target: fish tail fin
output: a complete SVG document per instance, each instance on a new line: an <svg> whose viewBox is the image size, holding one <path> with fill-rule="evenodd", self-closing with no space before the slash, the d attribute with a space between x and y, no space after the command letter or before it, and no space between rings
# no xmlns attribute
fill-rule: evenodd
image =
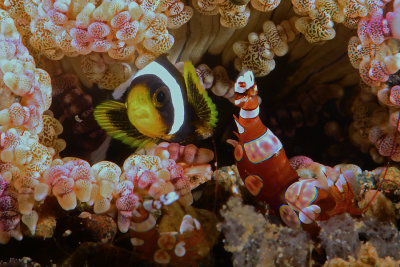
<svg viewBox="0 0 400 267"><path fill-rule="evenodd" d="M158 140L156 139L145 136L138 131L130 122L128 117L126 108L125 104L120 102L110 100L100 104L95 108L94 113L94 117L102 129L106 131L108 135L134 148L140 148L150 144L150 143L154 143Z"/></svg>

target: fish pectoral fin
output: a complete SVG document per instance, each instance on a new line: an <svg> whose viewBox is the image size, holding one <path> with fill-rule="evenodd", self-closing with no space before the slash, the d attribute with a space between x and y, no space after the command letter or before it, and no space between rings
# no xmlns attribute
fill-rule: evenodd
<svg viewBox="0 0 400 267"><path fill-rule="evenodd" d="M195 127L195 131L197 135L202 137L204 139L211 137L213 132L213 128L208 124L203 122L204 123L198 122L193 122L193 123Z"/></svg>
<svg viewBox="0 0 400 267"><path fill-rule="evenodd" d="M94 117L102 129L106 131L108 135L130 146L135 148L139 148L143 147L152 143L156 143L158 139L152 138L144 135L139 132L130 122L127 114L127 110L124 103L119 102L110 100L102 103L97 106L94 111Z"/></svg>
<svg viewBox="0 0 400 267"><path fill-rule="evenodd" d="M215 105L201 84L194 67L192 63L187 60L184 64L184 76L189 104L194 108L194 112L201 122L204 122L204 127L211 129L216 126L218 113Z"/></svg>

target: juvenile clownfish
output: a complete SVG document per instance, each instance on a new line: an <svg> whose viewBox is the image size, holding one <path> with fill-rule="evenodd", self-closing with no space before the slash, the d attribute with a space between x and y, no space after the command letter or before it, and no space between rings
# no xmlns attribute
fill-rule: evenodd
<svg viewBox="0 0 400 267"><path fill-rule="evenodd" d="M142 147L153 144L161 139L171 142L181 142L191 140L197 137L204 138L210 137L217 122L217 111L214 104L201 84L192 63L188 61L184 63L183 76L163 54L139 71L119 87L114 90L113 98L118 101L110 100L99 104L94 111L94 116L99 125L112 137L136 148Z"/></svg>

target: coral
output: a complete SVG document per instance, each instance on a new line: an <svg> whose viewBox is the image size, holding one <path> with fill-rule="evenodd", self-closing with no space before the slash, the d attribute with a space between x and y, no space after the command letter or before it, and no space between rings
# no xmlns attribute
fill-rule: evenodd
<svg viewBox="0 0 400 267"><path fill-rule="evenodd" d="M121 0L112 2L108 1L88 1L81 3L77 1L68 1L61 4L57 1L33 1L27 0L23 2L26 14L11 5L4 5L15 18L30 17L31 33L29 40L32 47L51 59L58 60L66 56L86 55L90 53L107 53L111 58L119 60L135 61L135 52L139 53L136 61L141 67L151 59L169 50L174 41L168 30L178 28L187 22L193 14L192 8L179 1L159 1L155 2L147 1L139 3Z"/></svg>
<svg viewBox="0 0 400 267"><path fill-rule="evenodd" d="M45 171L40 183L35 190L35 200L43 200L47 194L46 190L43 194L40 188L48 188L48 192L52 192L56 197L61 207L66 210L70 210L75 208L77 203L77 198L83 202L89 201L91 195L92 183L94 183L94 179L91 172L90 165L86 162L82 160L72 160L62 164L54 165Z"/></svg>
<svg viewBox="0 0 400 267"><path fill-rule="evenodd" d="M220 22L222 26L232 28L240 28L245 27L247 23L250 16L250 9L245 5L236 5L232 3L229 1L223 1L219 6L219 11L221 16L220 18Z"/></svg>
<svg viewBox="0 0 400 267"><path fill-rule="evenodd" d="M256 212L252 206L244 205L239 197L231 197L221 211L224 221L218 224L219 230L223 232L225 236L225 249L233 254L233 266L303 266L307 265L308 259L308 252L311 242L308 236L305 232L275 225L271 223L261 214Z"/></svg>
<svg viewBox="0 0 400 267"><path fill-rule="evenodd" d="M35 133L39 133L42 129L42 121L41 114L50 107L51 99L51 94L50 79L47 73L40 69L36 69L33 60L26 49L18 39L14 40L8 39L3 39L2 43L5 47L5 51L10 51L2 54L3 63L1 68L2 72L2 87L6 94L9 100L5 99L4 104L8 102L13 104L2 107L0 114L0 124L4 132L11 127L18 127L28 129ZM17 97L22 99L18 102L13 103L12 99Z"/></svg>
<svg viewBox="0 0 400 267"><path fill-rule="evenodd" d="M86 230L94 241L98 242L105 243L111 242L114 238L117 232L117 226L113 218L105 215L91 214L87 212L83 212L78 216L83 219L81 223Z"/></svg>
<svg viewBox="0 0 400 267"><path fill-rule="evenodd" d="M322 266L332 266L336 267L345 266L398 266L399 262L390 257L382 258L378 256L376 249L374 246L367 242L361 246L361 248L356 258L352 257L347 261L339 258L330 259Z"/></svg>
<svg viewBox="0 0 400 267"><path fill-rule="evenodd" d="M98 84L97 85L101 88L112 90L119 86L119 85L125 81L132 75L132 71L131 67L127 64L122 63L117 60L112 58L106 54L93 53L86 56L79 57L79 59L77 68L82 72L80 75L85 77L89 82ZM77 73L81 73L78 70Z"/></svg>
<svg viewBox="0 0 400 267"><path fill-rule="evenodd" d="M53 148L57 156L61 151L65 149L66 145L66 144L65 140L57 137L63 132L63 127L61 123L56 119L52 116L48 115L43 115L43 129L41 133L39 135L39 143L43 144L44 146Z"/></svg>
<svg viewBox="0 0 400 267"><path fill-rule="evenodd" d="M387 20L382 21L382 15L384 7L389 1L369 1L365 2L353 0L349 1L339 0L329 0L303 1L293 0L292 3L295 11L298 15L305 16L298 19L295 24L298 31L300 31L310 43L321 43L334 38L336 34L334 28L334 23L342 23L347 27L353 29L358 27L360 31L360 25L365 25L364 29L371 35L383 41L382 29L384 28L385 34L389 35L391 25L392 15L390 14ZM371 15L373 19L365 24L367 15Z"/></svg>
<svg viewBox="0 0 400 267"><path fill-rule="evenodd" d="M175 143L161 142L160 144L142 151L137 151L140 153L144 153L147 155L156 155L163 159L174 160L169 162L168 170L170 170L172 177L177 173L184 172L181 174L189 179L191 191L192 190L211 179L212 171L209 162L214 158L214 154L211 150L203 148L199 148L191 144L185 146ZM182 186L182 182L174 181L175 186ZM174 161L178 164L174 165L173 161Z"/></svg>
<svg viewBox="0 0 400 267"><path fill-rule="evenodd" d="M215 225L216 221L215 215L206 210L196 209L190 206L182 207L177 201L165 209L159 224L159 236L157 241L158 251L170 256L170 264L174 266L189 266L199 259L203 258L209 254L212 247L218 239L218 232ZM174 238L170 237L174 234Z"/></svg>
<svg viewBox="0 0 400 267"><path fill-rule="evenodd" d="M233 49L237 57L235 60L235 68L240 71L243 69L248 69L253 71L256 77L268 75L275 67L275 62L273 59L275 55L282 56L288 52L288 41L292 41L296 32L293 27L289 28L282 26L285 25L290 26L292 21L285 21L280 24L282 25L276 25L271 21L265 21L263 25L263 32L259 34L253 32L248 35L248 42L243 41L234 43Z"/></svg>
<svg viewBox="0 0 400 267"><path fill-rule="evenodd" d="M381 85L369 86L365 86L356 99L353 104L353 108L354 112L353 116L354 120L351 131L351 138L358 144L359 144L364 152L370 152L376 162L381 162L386 155L395 161L400 161L399 139L393 137L397 136L396 130L398 115L398 108L396 105L396 95L397 85L391 86L392 77L388 81L379 83ZM377 97L381 105L375 102ZM392 92L390 87L394 87ZM388 77L395 76L394 74Z"/></svg>
<svg viewBox="0 0 400 267"><path fill-rule="evenodd" d="M347 259L349 256L356 257L360 249L360 244L358 239L357 226L354 220L350 216L349 214L340 214L329 219L329 220L320 222L321 231L320 232L319 237L321 240L321 244L327 254L328 259L338 258Z"/></svg>
<svg viewBox="0 0 400 267"><path fill-rule="evenodd" d="M386 173L382 172L379 177L379 181L381 182L380 188L384 193L390 197L395 197L400 194L399 190L400 180L399 182L400 176L400 170L396 167L389 167Z"/></svg>
<svg viewBox="0 0 400 267"><path fill-rule="evenodd" d="M199 61L207 51L212 55L222 54L221 58L204 57L211 65L199 64L196 70L203 86L219 96L235 101L233 76L237 74L229 65L235 56L236 70L251 69L261 77L274 70L277 55L291 67L284 70L291 73L295 68L300 74L287 77L279 76L279 82L265 80L274 90L264 90L263 101L272 126L279 130L275 134L296 137L297 128L305 126L317 131L318 113L326 135L349 147L345 134L346 120L332 120L322 106L338 107L340 119L352 113L354 121L350 128L352 140L379 163L385 159L400 160L400 152L397 121L399 114L399 65L398 2L383 0L360 1L354 0L294 0L289 2L249 0L192 1L197 13L185 2L174 0L147 1L69 1L7 0L0 3L0 56L0 243L7 243L12 237L20 241L24 235L32 239L26 243L70 241L72 236L80 242L86 241L81 232L90 235L89 240L107 244L85 243L65 262L65 266L112 260L114 265L151 264L177 266L218 265L221 246L213 248L217 241L215 207L213 212L196 208L205 205L196 198L201 194L210 203L209 192L215 193L215 203L224 207L221 211L222 221L218 224L225 237L225 249L230 252L235 266L307 266L313 261L322 265L326 254L329 264L397 265L399 235L393 224L398 214L398 169L363 171L358 165L340 164L333 167L320 164L305 156L294 157L289 162L297 179L280 193L287 204L282 219L289 226L320 226L319 239L311 240L305 231L277 225L276 211L272 209L273 217L257 211L267 209L246 191L236 166L219 167L213 172L214 151L190 144L163 143L132 154L122 164L124 158L96 161L106 136L93 119L93 106L112 93L101 89L113 89L159 55L171 51L170 59ZM336 24L357 30L358 36L351 37L348 47L349 62L359 73L347 73L346 58L318 53L325 48L310 45L305 41L321 44L337 35L336 40L325 43L326 47L337 45L354 33ZM216 151L221 151L222 141L230 137L231 127L226 123L221 136L216 133ZM290 152L317 157L302 151L302 144L292 144L289 139ZM221 185L224 190L222 198L218 187L205 192L203 184L213 179L217 181L206 186ZM235 147L234 156L237 160L243 154L238 141L229 140ZM78 222L81 231L69 230L68 220ZM344 210L364 217L355 219L344 214ZM362 81L360 93L355 87L358 74ZM326 158L329 153L318 148L318 157ZM361 157L357 163L364 168L370 167ZM336 148L339 154L347 159L347 151ZM195 22L181 28L194 15ZM284 101L288 106L268 105ZM321 66L318 58L323 58L327 65ZM224 205L224 199L236 195ZM353 207L353 198L361 209ZM335 197L323 199L329 193ZM219 160L226 163L224 154ZM203 14L219 16L207 18Z"/></svg>
<svg viewBox="0 0 400 267"><path fill-rule="evenodd" d="M16 30L12 21L4 11L1 18L2 22L2 44L4 48L2 56L3 63L2 72L3 87L4 96L10 99L11 101L4 99L3 105L0 114L1 135L0 154L2 162L11 164L7 171L3 172L8 181L13 181L18 192L18 205L21 212L28 214L31 212L33 198L32 197L32 190L37 181L38 176L50 165L50 160L54 153L54 149L46 147L39 143L39 138L37 134L42 131L43 127L42 112L50 107L51 99L51 93L50 80L48 74L42 70L36 69L32 58L19 39L20 37ZM19 102L14 100L19 99Z"/></svg>
<svg viewBox="0 0 400 267"><path fill-rule="evenodd" d="M19 194L18 200L20 213L29 214L32 210L34 202L33 195L33 190L38 183L38 179L43 172L50 166L54 151L52 148L47 148L38 142L38 136L27 131L18 131L13 128L2 134L2 148L0 155L3 162L10 163L11 168L3 170L2 174L7 176L12 182Z"/></svg>
<svg viewBox="0 0 400 267"><path fill-rule="evenodd" d="M374 217L381 220L388 220L395 221L395 211L393 203L387 198L386 198L384 194L379 191L373 190L368 190L364 195L362 200L358 204L364 211L366 215Z"/></svg>
<svg viewBox="0 0 400 267"><path fill-rule="evenodd" d="M264 1L260 0L251 0L250 2L252 7L260 11L264 12L268 12L272 11L280 4L280 0L268 0Z"/></svg>
<svg viewBox="0 0 400 267"><path fill-rule="evenodd" d="M387 120L387 111L382 108L375 102L370 93L364 93L356 98L353 104L352 111L353 109L353 122L350 128L350 137L361 149L364 153L368 152L372 155L374 160L378 162L382 162L383 160L382 156L380 156L378 151L371 146L371 142L376 143L378 139L384 136L384 130L380 127L372 127L376 124L380 124L386 120ZM365 95L368 97L363 97Z"/></svg>
<svg viewBox="0 0 400 267"><path fill-rule="evenodd" d="M21 217L17 207L18 203L17 201L17 197L10 184L4 180L0 174L0 236L0 243L3 244L7 243L11 237L13 237L18 240L22 240L22 235L19 229L19 225Z"/></svg>
<svg viewBox="0 0 400 267"><path fill-rule="evenodd" d="M280 0L267 0L263 1L259 0L247 0L241 1L221 0L217 1L203 0L193 0L192 2L195 9L199 12L204 15L220 15L220 24L225 27L230 28L236 29L240 29L246 26L249 20L251 10L248 5L250 1L251 7L262 12L270 12L276 9L280 3Z"/></svg>
<svg viewBox="0 0 400 267"><path fill-rule="evenodd" d="M204 164L210 162L214 158L214 154L211 150L203 148L199 148L194 145L188 145L184 146L177 143L173 143L161 142L155 148L154 154L158 155L162 154L165 149L169 154L168 158L173 160L177 162L181 162L190 165L195 165ZM145 153L148 154L150 153Z"/></svg>
<svg viewBox="0 0 400 267"><path fill-rule="evenodd" d="M210 88L210 89L214 94L218 96L222 96L233 102L234 88L234 81L230 80L226 70L223 66L216 66L212 71L213 77L213 81L212 85L208 87L206 85L205 88Z"/></svg>
<svg viewBox="0 0 400 267"><path fill-rule="evenodd" d="M349 258L352 259L365 252L362 244L358 240L367 241L371 246L375 247L375 255L381 257L390 257L395 260L398 260L400 256L399 251L396 245L399 238L399 234L393 223L387 222L383 223L372 217L364 216L360 222L359 222L352 218L347 214L344 214L336 216L324 222L320 222L321 231L319 236L322 240L321 244L327 254L328 259L340 258L345 259Z"/></svg>
<svg viewBox="0 0 400 267"><path fill-rule="evenodd" d="M232 198L221 212L221 213L225 220L222 224L219 224L219 230L225 232L225 238L226 242L225 249L232 252L238 252L243 251L246 246L248 241L253 233L262 232L266 226L266 221L262 214L259 214L255 212L254 208L250 206L246 206L242 204L240 198ZM235 218L235 220L231 219ZM229 235L226 233L230 233Z"/></svg>
<svg viewBox="0 0 400 267"><path fill-rule="evenodd" d="M39 263L35 263L33 260L28 257L24 257L20 259L16 259L10 258L8 262L5 262L1 261L0 263L2 266L9 267L40 267L40 265Z"/></svg>
<svg viewBox="0 0 400 267"><path fill-rule="evenodd" d="M218 184L223 186L226 191L230 192L234 195L240 194L240 189L244 187L244 184L240 177L239 173L235 164L231 166L225 166L220 168L213 173L213 177L218 183Z"/></svg>
<svg viewBox="0 0 400 267"><path fill-rule="evenodd" d="M55 196L60 207L65 210L74 210L80 202L92 207L95 213L105 213L111 210L118 211L117 223L120 231L126 232L130 229L137 233L151 233L155 231L156 221L155 212L160 212L162 208L178 200L180 205L189 206L192 202L191 187L196 187L201 183L211 178L211 167L207 164L214 156L210 150L198 148L192 145L185 146L162 144L155 153L162 157L134 154L125 160L123 171L117 164L107 161L101 161L92 166L86 161L75 158L54 158L61 148L58 136L62 131L62 125L50 115L43 115L44 127L40 136L22 128L8 128L1 136L1 146L2 172L17 190L16 199L5 196L14 202L11 206L5 206L7 214L14 214L15 220L12 225L3 221L11 227L3 227L3 242L7 242L11 235L21 240L22 236L18 229L20 214L22 212L21 220L28 228L30 235L48 237L49 232L41 234L42 225L46 225L46 218L38 213L40 204L50 197ZM58 87L55 95L64 98L62 109L67 117L76 116L91 106L91 99L81 91L74 76L58 77L54 84ZM198 253L197 258L203 257L213 243L203 245L197 249L186 253L185 243L193 247L190 239L201 225L192 217L188 222L185 216L181 228L182 235L188 235L177 242L173 248L175 257L193 259L193 253ZM91 219L100 218L113 222L113 218L106 216L87 213L80 214L90 229L98 227L99 219L93 224ZM112 231L106 230L104 236L98 229L93 231L104 237L96 240L108 240L113 238ZM203 238L204 234L201 230L195 240ZM153 246L152 239L145 238L146 242ZM174 159L183 161L179 166ZM67 90L73 86L76 90ZM192 182L186 175L192 176ZM75 98L82 102L78 104Z"/></svg>
<svg viewBox="0 0 400 267"><path fill-rule="evenodd" d="M56 218L53 216L45 216L41 215L36 224L34 230L34 234L32 234L32 231L23 232L24 235L36 237L42 239L52 238L53 237L56 226Z"/></svg>
<svg viewBox="0 0 400 267"><path fill-rule="evenodd" d="M234 28L236 29L245 27L247 25L250 14L250 10L247 4L236 4L228 0L225 0L214 2L206 0L193 0L192 3L196 10L205 15L213 15L220 14L220 22L222 26L230 28ZM262 9L261 5L257 5Z"/></svg>
<svg viewBox="0 0 400 267"><path fill-rule="evenodd" d="M352 37L348 45L348 52L351 64L358 70L362 81L371 88L363 91L363 102L371 102L371 98L367 99L366 94L376 95L380 103L387 107L386 111L390 117L383 118L379 121L369 122L371 125L365 129L361 129L355 125L355 131L360 131L369 132L369 141L363 141L365 147L370 143L374 144L376 148L371 151L377 161L382 160L376 155L387 156L396 161L400 160L399 151L396 147L392 150L392 144L398 145L398 140L394 140L396 130L392 129L396 126L398 113L397 100L397 82L391 82L400 68L400 55L398 52L399 42L394 35L392 31L392 23L396 13L390 12L386 12L383 7L387 2L372 2L368 9L368 15L363 16L358 24L357 33L358 37ZM365 137L360 137L360 133L354 132L359 136L354 136L358 143ZM361 105L360 100L356 102L358 106ZM368 110L373 109L370 103Z"/></svg>
<svg viewBox="0 0 400 267"><path fill-rule="evenodd" d="M94 105L92 96L83 90L82 86L79 82L78 76L71 73L61 73L63 74L54 75L52 80L53 94L53 103L51 108L54 113L54 115L62 120L64 131L63 135L75 140L66 147L66 153L70 153L70 151L79 148L80 153L75 155L84 158L86 158L90 152L98 148L106 137L105 133L96 122L93 116Z"/></svg>
<svg viewBox="0 0 400 267"><path fill-rule="evenodd" d="M317 43L333 39L335 36L335 31L333 28L333 23L331 20L331 15L324 10L320 11L321 10L313 10L310 14L310 18L306 17L304 18L300 18L297 20L295 25L297 30L302 33L305 37L308 42L312 43Z"/></svg>
<svg viewBox="0 0 400 267"><path fill-rule="evenodd" d="M178 201L184 205L190 205L193 200L190 191L190 182L188 178L184 173L183 168L173 160L169 158L169 153L163 153L165 157L161 159L157 156L144 155L142 156L136 155L127 159L124 164L124 169L127 175L127 178L132 181L134 186L138 186L147 192L156 199L160 199L163 202L168 203L175 200L174 197L178 198L177 194L180 196ZM141 175L141 169L148 170ZM169 196L172 199L168 199Z"/></svg>
<svg viewBox="0 0 400 267"><path fill-rule="evenodd" d="M224 66L218 65L212 69L205 64L201 64L196 67L196 72L202 85L206 90L208 89L218 96L222 96L232 102L233 102L234 88L234 82L229 77L227 71ZM181 61L176 63L175 65L179 71L183 73L183 68L184 62Z"/></svg>
<svg viewBox="0 0 400 267"><path fill-rule="evenodd" d="M295 169L295 170L309 167L314 161L311 159L305 156L297 156L290 158L289 161L292 168Z"/></svg>
<svg viewBox="0 0 400 267"><path fill-rule="evenodd" d="M118 226L121 231L126 232L129 226L130 211L142 212L143 217L133 216L132 228L138 231L146 231L152 229L156 223L153 216L144 207L152 211L159 209L164 205L168 205L179 198L177 194L181 195L180 202L188 206L192 201L190 180L184 174L184 169L173 160L169 159L169 151L162 162L159 157L141 156L135 155L127 159L124 168L125 172L121 175L121 169L115 163L103 161L92 166L86 161L74 158L55 159L65 144L57 136L62 133L63 128L59 122L51 116L41 114L49 107L50 101L45 102L35 91L29 93L34 98L28 98L22 103L37 104L38 108L33 107L30 114L31 105L26 108L9 100L10 108L3 107L2 114L4 131L1 136L1 148L2 172L17 190L15 198L3 196L13 202L12 206L5 206L4 212L15 218L12 225L5 220L2 234L3 242L7 242L11 235L21 240L22 236L18 229L20 213L22 213L21 221L27 226L31 235L39 235L45 218L40 217L36 210L38 203L43 202L50 195L54 195L61 207L66 210L76 209L78 202L92 205L95 213L106 213L111 207L111 200L116 199L116 208L119 212ZM80 89L76 77L67 75L57 77L54 84L57 89L54 95L63 99L61 107L66 117L74 117L79 116L91 107L92 101L90 96L84 94ZM187 150L183 148L184 164L190 164L206 163L212 159L213 155L208 151L189 146ZM20 90L21 85L12 85L11 81L12 75L8 74L11 78L5 77L11 87L9 97L16 94L23 99L27 93ZM34 70L41 75L37 77L44 95L48 97L50 83L45 83L47 77L39 71ZM177 243L177 255L185 255L183 243ZM21 69L18 65L8 66L4 65L4 70ZM91 31L107 29L97 25L101 28L90 28ZM136 175L140 168L143 173ZM210 173L205 177L211 177L211 171L206 171ZM153 160L159 164L152 165ZM205 171L204 167L197 171ZM200 183L198 179L193 185ZM155 200L147 200L148 196ZM38 129L43 129L40 135ZM72 86L76 90L69 90Z"/></svg>
<svg viewBox="0 0 400 267"><path fill-rule="evenodd" d="M358 41L354 36L349 44L349 56L353 66L359 69L362 80L367 84L371 86L376 86L383 82L387 82L389 75L398 71L400 67L399 55L397 49L393 49L393 40L390 40L391 36L390 29L390 11L384 19L382 11L378 11L371 16L366 17L361 20L358 26Z"/></svg>
<svg viewBox="0 0 400 267"><path fill-rule="evenodd" d="M357 32L360 39L363 44L369 40L373 43L378 45L382 43L391 36L391 18L392 12L387 13L385 18L383 18L383 12L380 8L379 10L375 12L370 16L362 18L359 23Z"/></svg>
<svg viewBox="0 0 400 267"><path fill-rule="evenodd" d="M391 257L396 260L400 260L400 252L399 248L395 244L399 243L400 236L398 231L395 225L390 222L386 222L382 223L376 218L370 217L366 217L362 222L362 223L359 227L358 231L363 238L376 248L377 253L379 257Z"/></svg>

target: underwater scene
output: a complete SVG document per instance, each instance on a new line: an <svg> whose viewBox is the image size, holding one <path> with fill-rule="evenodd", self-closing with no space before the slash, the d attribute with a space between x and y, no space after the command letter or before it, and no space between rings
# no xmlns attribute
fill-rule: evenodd
<svg viewBox="0 0 400 267"><path fill-rule="evenodd" d="M0 0L0 266L185 266L222 266L337 267L400 266L400 0L4 0Z"/></svg>

